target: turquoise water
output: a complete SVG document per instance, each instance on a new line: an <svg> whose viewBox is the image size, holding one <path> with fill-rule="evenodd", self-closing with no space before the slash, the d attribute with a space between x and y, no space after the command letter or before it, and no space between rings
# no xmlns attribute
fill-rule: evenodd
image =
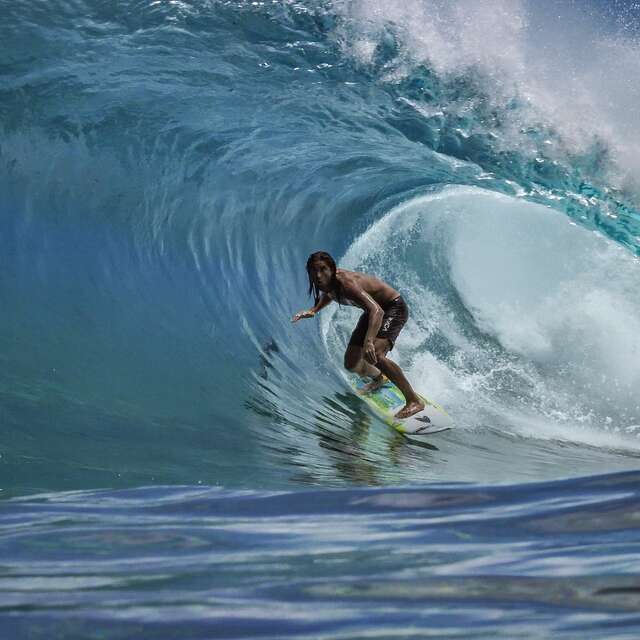
<svg viewBox="0 0 640 640"><path fill-rule="evenodd" d="M201 2L0 2L0 309L0 502L3 624L17 637L265 637L471 637L529 637L598 635L607 623L606 637L637 636L636 489L640 450L640 218L637 17L633 3L411 2ZM290 324L290 316L309 305L304 263L312 251L328 250L343 267L376 273L402 292L412 315L392 354L420 392L446 406L457 428L426 443L409 443L367 412L345 381L341 358L358 311L330 306L317 319ZM481 529L459 529L470 499Z"/></svg>

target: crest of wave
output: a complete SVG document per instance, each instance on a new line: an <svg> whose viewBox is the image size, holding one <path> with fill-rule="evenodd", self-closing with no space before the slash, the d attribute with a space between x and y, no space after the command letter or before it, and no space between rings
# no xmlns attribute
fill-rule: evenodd
<svg viewBox="0 0 640 640"><path fill-rule="evenodd" d="M336 35L348 55L364 66L373 64L381 45L392 41L396 53L381 66L381 80L396 83L423 64L444 80L464 76L480 83L484 91L497 107L510 107L508 117L503 116L497 142L511 148L529 144L526 135L531 127L541 131L550 128L558 134L560 140L546 140L544 150L549 154L585 153L594 145L606 148L611 160L609 179L614 187L623 188L636 202L640 196L640 133L636 106L640 98L640 48L637 38L637 19L630 14L604 15L598 5L577 7L571 2L538 3L515 0L478 0L474 2L435 0L354 0L337 2L337 7L344 20Z"/></svg>

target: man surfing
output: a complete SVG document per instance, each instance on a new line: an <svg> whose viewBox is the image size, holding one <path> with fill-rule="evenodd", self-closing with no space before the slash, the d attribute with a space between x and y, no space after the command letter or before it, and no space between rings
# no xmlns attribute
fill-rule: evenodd
<svg viewBox="0 0 640 640"><path fill-rule="evenodd" d="M306 268L309 280L309 294L314 294L314 308L297 313L292 319L294 323L301 319L314 317L319 311L335 300L340 304L345 304L361 308L364 312L360 318L352 334L344 356L344 367L362 377L368 376L372 378L371 382L363 387L362 392L369 393L379 388L389 379L398 387L404 396L406 404L394 417L401 419L407 418L423 410L426 406L410 385L400 367L385 356L393 347L399 333L407 321L409 314L406 303L395 289L381 280L367 274L337 268L334 260L328 253L319 251L308 257Z"/></svg>

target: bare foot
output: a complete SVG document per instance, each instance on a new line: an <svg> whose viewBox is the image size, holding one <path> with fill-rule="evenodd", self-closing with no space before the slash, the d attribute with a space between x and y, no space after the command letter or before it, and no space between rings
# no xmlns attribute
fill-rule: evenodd
<svg viewBox="0 0 640 640"><path fill-rule="evenodd" d="M399 412L395 414L395 417L400 419L407 418L423 410L425 406L423 402L418 400L406 404Z"/></svg>
<svg viewBox="0 0 640 640"><path fill-rule="evenodd" d="M381 373L378 377L374 378L373 380L362 387L359 391L360 394L365 395L373 392L382 387L389 380L385 375Z"/></svg>

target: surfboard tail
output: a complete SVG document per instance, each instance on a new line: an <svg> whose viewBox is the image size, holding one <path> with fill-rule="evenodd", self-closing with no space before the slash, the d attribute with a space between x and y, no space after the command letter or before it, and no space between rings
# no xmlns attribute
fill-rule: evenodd
<svg viewBox="0 0 640 640"><path fill-rule="evenodd" d="M425 436L451 429L454 422L444 409L435 403L420 395L421 400L425 403L425 408L418 413L403 419L396 418L395 414L405 405L405 399L399 389L388 380L383 386L373 392L360 395L363 400L390 426L399 432L408 435L416 435ZM363 388L364 382L355 375L350 381L352 387L357 393Z"/></svg>
<svg viewBox="0 0 640 640"><path fill-rule="evenodd" d="M398 419L394 417L394 427L403 433L418 435L427 435L447 430L453 427L453 421L449 415L442 407L422 396L420 396L425 405L424 409L416 414L404 419Z"/></svg>

